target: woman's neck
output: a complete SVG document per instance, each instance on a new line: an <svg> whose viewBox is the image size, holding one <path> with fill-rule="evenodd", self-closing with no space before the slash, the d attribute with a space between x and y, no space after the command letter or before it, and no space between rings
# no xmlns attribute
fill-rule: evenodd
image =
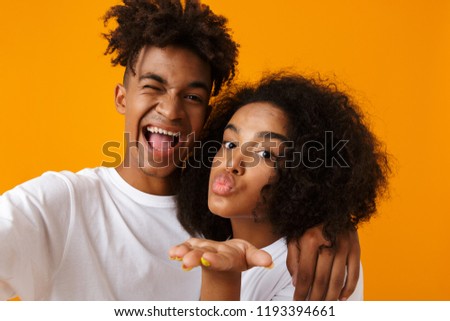
<svg viewBox="0 0 450 321"><path fill-rule="evenodd" d="M256 222L251 218L232 218L231 222L233 234L233 238L237 238L245 240L249 242L257 248L260 249L267 246L271 244L281 237L275 234L274 233L271 225L268 221L260 222Z"/></svg>

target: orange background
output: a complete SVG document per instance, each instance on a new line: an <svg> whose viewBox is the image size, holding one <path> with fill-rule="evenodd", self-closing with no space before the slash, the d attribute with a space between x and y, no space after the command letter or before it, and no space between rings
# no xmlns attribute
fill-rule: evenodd
<svg viewBox="0 0 450 321"><path fill-rule="evenodd" d="M360 229L365 280L365 298L369 300L450 300L450 204L450 150L448 142L450 132L450 1L368 1L346 0L341 1L267 0L207 0L214 11L228 17L235 38L241 45L239 79L250 80L258 78L264 71L287 67L309 74L318 72L347 88L368 114L374 131L386 143L388 150L395 158L390 199L381 202L379 215ZM0 102L0 193L47 170L78 170L85 167L93 167L111 159L102 154L102 146L109 141L122 141L123 120L113 106L113 88L122 78L122 68L111 68L108 57L102 56L107 44L99 34L105 30L100 18L109 7L118 2L113 0L45 1L3 1L0 13Z"/></svg>

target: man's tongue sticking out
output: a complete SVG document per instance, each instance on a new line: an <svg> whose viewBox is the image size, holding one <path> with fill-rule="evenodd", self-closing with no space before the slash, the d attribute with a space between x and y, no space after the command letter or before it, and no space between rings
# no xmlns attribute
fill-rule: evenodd
<svg viewBox="0 0 450 321"><path fill-rule="evenodd" d="M176 137L170 135L166 135L157 133L150 133L149 138L149 143L152 148L159 151L166 151L170 148L175 146L177 142L176 141Z"/></svg>

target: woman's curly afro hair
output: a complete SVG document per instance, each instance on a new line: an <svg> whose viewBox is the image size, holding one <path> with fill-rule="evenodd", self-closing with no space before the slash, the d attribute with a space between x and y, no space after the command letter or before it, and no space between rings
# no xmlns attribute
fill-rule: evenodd
<svg viewBox="0 0 450 321"><path fill-rule="evenodd" d="M288 135L294 146L288 149L282 165L277 167L278 174L276 181L264 187L261 193L263 206L268 209L267 214L275 233L289 240L300 237L308 228L323 223L325 235L334 242L338 233L357 227L358 223L368 220L376 211L376 201L387 189L387 183L390 172L387 155L383 147L365 124L363 115L359 109L346 94L336 89L335 85L305 78L299 75L283 73L278 73L267 76L255 85L244 85L234 89L231 88L216 101L215 109L207 124L202 138L203 148L195 150L183 173L178 192L179 219L188 232L194 235L199 234L211 239L222 240L232 236L230 221L210 213L207 206L209 172L215 152L221 146L223 130L234 113L242 106L255 102L269 102L281 109L289 118ZM338 147L338 153L329 153L333 147Z"/></svg>
<svg viewBox="0 0 450 321"><path fill-rule="evenodd" d="M104 16L104 22L106 26L110 19L116 19L118 27L103 36L110 42L104 54L117 54L112 60L113 65L121 65L134 72L134 67L140 50L147 45L163 48L171 45L183 47L191 50L204 60L210 64L213 83L213 95L217 95L223 85L228 83L233 79L237 62L238 44L231 39L230 32L226 25L228 20L224 17L215 14L205 5L196 0L185 0L183 5L180 0L124 0L122 5L113 6Z"/></svg>

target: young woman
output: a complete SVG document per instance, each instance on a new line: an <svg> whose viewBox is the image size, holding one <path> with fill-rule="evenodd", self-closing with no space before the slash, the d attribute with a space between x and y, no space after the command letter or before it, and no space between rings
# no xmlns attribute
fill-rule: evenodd
<svg viewBox="0 0 450 321"><path fill-rule="evenodd" d="M201 149L197 149L190 158L183 175L178 196L180 221L192 235L206 237L207 239L194 238L172 248L169 254L171 258L183 260L183 269L188 270L196 266L202 266L202 286L201 299L228 300L291 300L294 289L285 262L287 241L297 237L314 225L323 224L326 235L333 241L338 233L353 228L376 212L376 201L386 188L389 170L387 157L380 144L364 123L362 114L346 94L337 90L334 85L323 84L298 75L272 74L253 86L246 85L224 95L217 103L215 121L208 124ZM362 277L353 298L362 299ZM221 141L220 147L214 144Z"/></svg>

